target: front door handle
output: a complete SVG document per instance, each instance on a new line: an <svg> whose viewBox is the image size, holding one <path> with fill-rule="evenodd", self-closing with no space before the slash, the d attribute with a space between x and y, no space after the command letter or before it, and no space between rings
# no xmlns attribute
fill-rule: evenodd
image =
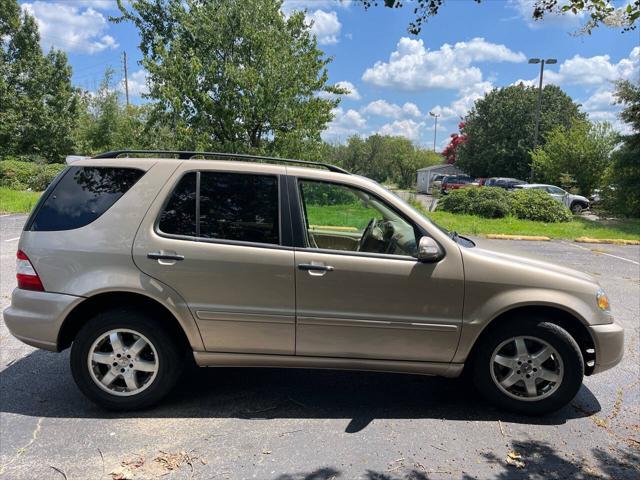
<svg viewBox="0 0 640 480"><path fill-rule="evenodd" d="M147 253L147 258L157 260L167 260L180 261L184 260L184 256L174 253L169 253L160 251L158 252L151 252Z"/></svg>
<svg viewBox="0 0 640 480"><path fill-rule="evenodd" d="M316 271L329 272L334 270L333 266L324 265L310 264L298 264L298 269L305 271Z"/></svg>

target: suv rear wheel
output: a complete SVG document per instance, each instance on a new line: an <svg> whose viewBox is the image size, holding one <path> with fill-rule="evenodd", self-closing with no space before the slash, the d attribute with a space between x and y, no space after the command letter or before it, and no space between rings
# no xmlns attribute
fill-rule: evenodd
<svg viewBox="0 0 640 480"><path fill-rule="evenodd" d="M159 325L159 321L142 312L125 309L118 309L99 313L87 322L78 333L73 343L70 357L72 374L77 385L88 398L102 407L114 410L132 410L147 407L156 403L168 393L175 383L182 369L184 356L182 351L166 330Z"/></svg>
<svg viewBox="0 0 640 480"><path fill-rule="evenodd" d="M584 373L584 362L578 345L568 332L554 324L542 321L538 322L533 321L498 329L484 338L475 357L473 367L475 384L482 394L490 401L503 408L519 413L534 415L547 413L561 408L572 400L581 386Z"/></svg>

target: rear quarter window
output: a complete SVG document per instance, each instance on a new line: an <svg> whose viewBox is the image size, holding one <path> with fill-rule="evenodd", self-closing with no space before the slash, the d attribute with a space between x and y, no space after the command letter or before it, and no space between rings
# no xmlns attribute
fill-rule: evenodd
<svg viewBox="0 0 640 480"><path fill-rule="evenodd" d="M27 229L33 231L54 231L69 230L83 227L94 221L102 215L144 175L144 171L132 168L92 167L69 167L48 194L37 207L27 225Z"/></svg>

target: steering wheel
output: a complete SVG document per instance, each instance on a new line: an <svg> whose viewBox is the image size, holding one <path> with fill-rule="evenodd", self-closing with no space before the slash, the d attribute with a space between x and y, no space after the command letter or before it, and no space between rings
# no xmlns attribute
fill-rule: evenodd
<svg viewBox="0 0 640 480"><path fill-rule="evenodd" d="M372 234L373 230L376 226L377 224L377 220L376 218L372 218L367 225L364 230L360 239L358 246L357 251L363 251L363 247L364 247L367 240Z"/></svg>

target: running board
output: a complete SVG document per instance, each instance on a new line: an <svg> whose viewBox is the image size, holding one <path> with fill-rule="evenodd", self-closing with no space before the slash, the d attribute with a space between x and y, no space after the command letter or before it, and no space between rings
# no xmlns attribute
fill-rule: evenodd
<svg viewBox="0 0 640 480"><path fill-rule="evenodd" d="M459 376L463 370L464 364L456 363L445 363L383 360L325 357L277 355L228 353L194 352L194 357L197 364L202 367L252 367L285 368L331 369L346 370L354 370L432 375L454 378Z"/></svg>

